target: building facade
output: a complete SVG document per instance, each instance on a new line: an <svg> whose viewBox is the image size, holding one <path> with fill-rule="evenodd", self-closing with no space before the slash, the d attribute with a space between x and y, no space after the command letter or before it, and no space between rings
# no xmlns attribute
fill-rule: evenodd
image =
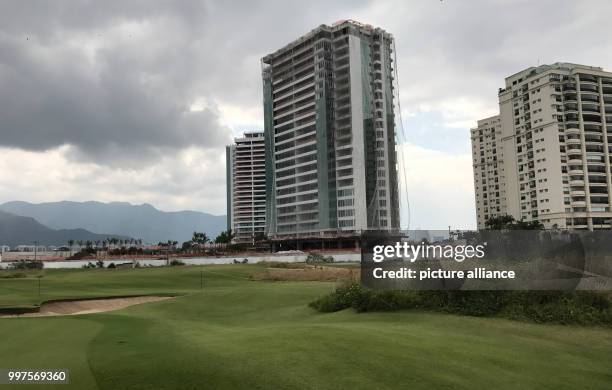
<svg viewBox="0 0 612 390"><path fill-rule="evenodd" d="M265 152L264 137L262 132L245 132L243 137L235 138L234 143L226 147L227 191L227 228L231 230L234 236L232 243L254 244L256 237L264 233L265 225L266 203L265 172Z"/></svg>
<svg viewBox="0 0 612 390"><path fill-rule="evenodd" d="M382 29L352 21L342 21L330 26L322 25L284 47L262 58L266 155L267 233L270 238L315 237L354 234L367 229L399 230L399 201L395 141L395 129L393 83L394 78L393 49L393 37Z"/></svg>
<svg viewBox="0 0 612 390"><path fill-rule="evenodd" d="M501 141L496 137L497 153L503 154L503 161L495 176L482 178L480 127L472 130L473 158L478 220L478 227L483 229L485 221L493 216L491 208L478 203L479 198L483 203L492 179L500 182L500 196L505 197L500 203L505 202L505 213L526 221L539 221L547 228L592 230L611 228L610 196L612 189L610 162L612 135L612 73L603 71L602 68L568 63L557 63L532 67L506 78L505 87L499 90ZM487 182L484 188L483 179Z"/></svg>
<svg viewBox="0 0 612 390"><path fill-rule="evenodd" d="M476 202L477 222L479 228L483 228L487 219L507 214L505 190L502 141L501 121L500 115L478 120L477 127L471 130L474 180Z"/></svg>

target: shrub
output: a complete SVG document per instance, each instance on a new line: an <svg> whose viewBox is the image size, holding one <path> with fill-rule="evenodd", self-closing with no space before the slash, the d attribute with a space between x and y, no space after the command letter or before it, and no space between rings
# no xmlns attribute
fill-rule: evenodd
<svg viewBox="0 0 612 390"><path fill-rule="evenodd" d="M177 259L172 259L170 263L170 266L182 266L186 264L182 261Z"/></svg>
<svg viewBox="0 0 612 390"><path fill-rule="evenodd" d="M112 261L108 266L107 268L111 269L115 269L116 267L116 266Z"/></svg>
<svg viewBox="0 0 612 390"><path fill-rule="evenodd" d="M289 268L289 264L288 262L268 261L262 261L257 264L267 267L265 268Z"/></svg>
<svg viewBox="0 0 612 390"><path fill-rule="evenodd" d="M542 323L597 325L612 325L612 304L607 296L594 292L517 291L406 291L392 290L382 291L365 289L356 283L345 286L341 286L333 292L310 303L310 306L321 312L331 312L353 307L357 312L376 311L393 311L405 309L424 309L462 315L479 316L497 316L512 319Z"/></svg>
<svg viewBox="0 0 612 390"><path fill-rule="evenodd" d="M74 253L73 255L68 257L67 260L80 260L85 258L90 257L95 254L95 250L91 248L84 248L78 252Z"/></svg>
<svg viewBox="0 0 612 390"><path fill-rule="evenodd" d="M306 262L307 264L326 263L333 263L334 261L333 257L331 256L325 256L318 253L311 253L307 255Z"/></svg>
<svg viewBox="0 0 612 390"><path fill-rule="evenodd" d="M447 296L448 300L444 309L449 312L457 314L476 316L491 316L500 312L504 305L505 291L488 291L448 291Z"/></svg>
<svg viewBox="0 0 612 390"><path fill-rule="evenodd" d="M337 288L333 293L322 297L310 303L309 306L312 307L321 312L333 312L342 310L353 306L353 302L359 302L364 291L359 283L352 283Z"/></svg>
<svg viewBox="0 0 612 390"><path fill-rule="evenodd" d="M38 260L20 260L22 261L13 262L11 265L12 269L18 270L22 270L43 269L44 265L42 261Z"/></svg>
<svg viewBox="0 0 612 390"><path fill-rule="evenodd" d="M610 302L604 295L594 292L585 291L571 292L532 291L534 292L510 292L507 296L507 301L503 313L503 317L522 320L528 320L539 323L553 322L563 324L612 324L612 310Z"/></svg>

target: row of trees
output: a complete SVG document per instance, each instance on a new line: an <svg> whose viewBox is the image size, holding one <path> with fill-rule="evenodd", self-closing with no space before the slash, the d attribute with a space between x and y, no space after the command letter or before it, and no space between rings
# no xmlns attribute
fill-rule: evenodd
<svg viewBox="0 0 612 390"><path fill-rule="evenodd" d="M107 250L112 247L125 248L125 247L142 246L142 239L129 239L107 238L109 239L92 241L93 240L75 240L71 239L67 241L69 248L73 248L76 244L80 248L92 249L95 248L102 248ZM222 232L212 241L205 232L194 232L191 240L184 243L183 246L188 245L203 245L212 242L221 244L222 243L229 244L234 236L231 230L232 229ZM164 242L159 242L157 246L176 248L179 241L171 240Z"/></svg>
<svg viewBox="0 0 612 390"><path fill-rule="evenodd" d="M85 248L89 249L96 248L101 248L108 249L113 246L118 247L127 247L138 246L142 245L142 239L135 239L131 238L129 239L107 238L109 239L92 241L90 240L75 240L71 239L67 241L69 248L73 249L72 248L75 244L79 246L79 248Z"/></svg>
<svg viewBox="0 0 612 390"><path fill-rule="evenodd" d="M158 242L157 246L164 251L174 251L178 250L185 251L201 250L206 248L208 244L213 243L230 245L234 235L231 229L219 233L213 241L205 232L194 232L190 240L183 243L179 250L178 246L179 242L175 240L168 240L164 242ZM101 248L110 252L119 250L124 251L132 250L142 246L143 241L140 239L127 239L110 238L103 240L98 240L94 241L88 240L67 240L72 256L72 249L76 244L82 252L94 253L96 249ZM267 239L263 234L262 237L256 237L256 241L264 241Z"/></svg>
<svg viewBox="0 0 612 390"><path fill-rule="evenodd" d="M492 230L540 230L545 229L541 222L537 221L533 221L515 220L513 216L507 215L502 215L502 216L491 218L486 221L485 225L487 229Z"/></svg>
<svg viewBox="0 0 612 390"><path fill-rule="evenodd" d="M205 246L210 243L223 244L231 244L231 241L234 236L231 229L222 232L212 241L205 232L194 232L190 241L187 241L182 244L182 250L191 250L197 248L201 248Z"/></svg>

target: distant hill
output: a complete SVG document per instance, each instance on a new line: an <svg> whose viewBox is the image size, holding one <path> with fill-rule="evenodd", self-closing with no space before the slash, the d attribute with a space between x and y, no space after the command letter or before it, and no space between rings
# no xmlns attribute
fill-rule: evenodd
<svg viewBox="0 0 612 390"><path fill-rule="evenodd" d="M8 245L12 247L19 245L31 245L35 240L41 245L57 245L55 246L67 245L68 240L83 241L101 241L107 238L112 237L120 239L125 239L130 237L108 234L96 234L84 229L67 229L55 230L41 224L33 218L29 217L20 216L6 212L0 210L0 245Z"/></svg>
<svg viewBox="0 0 612 390"><path fill-rule="evenodd" d="M141 238L144 242L155 243L160 241L175 240L182 242L190 239L194 231L203 231L213 238L226 228L226 217L193 211L163 212L148 204L137 205L121 202L102 203L93 201L83 202L76 202L66 201L36 204L18 201L0 204L0 210L22 216L32 217L41 223L53 229L74 229L81 228L97 233L110 232L135 238Z"/></svg>

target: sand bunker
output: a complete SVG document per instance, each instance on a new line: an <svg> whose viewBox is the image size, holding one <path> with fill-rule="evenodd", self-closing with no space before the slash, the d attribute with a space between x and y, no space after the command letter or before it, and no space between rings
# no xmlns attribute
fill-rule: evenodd
<svg viewBox="0 0 612 390"><path fill-rule="evenodd" d="M173 298L168 296L142 296L138 297L112 298L102 299L80 300L67 301L44 303L38 312L26 313L22 314L4 315L0 317L29 317L52 316L59 316L98 313L112 311L122 309L131 306L145 303L161 301Z"/></svg>

